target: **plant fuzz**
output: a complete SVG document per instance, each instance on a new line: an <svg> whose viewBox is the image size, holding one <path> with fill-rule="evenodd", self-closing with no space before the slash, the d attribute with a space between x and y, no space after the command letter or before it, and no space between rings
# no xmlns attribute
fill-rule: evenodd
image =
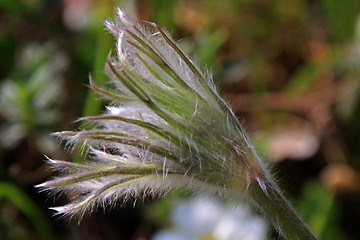
<svg viewBox="0 0 360 240"><path fill-rule="evenodd" d="M240 192L245 199L257 206L287 238L295 240L281 222L286 221L300 223L300 228L305 228L307 239L316 239L283 197L272 179L266 163L260 158L239 121L229 106L218 94L210 74L201 70L178 46L165 31L153 23L146 22L144 26L131 22L119 8L116 21L105 21L105 27L113 34L117 41L116 55L106 58L105 71L115 89L111 89L96 85L90 77L91 88L111 102L103 115L80 118L96 125L92 130L59 132L54 134L74 146L81 144L86 150L87 160L83 163L77 163L48 159L51 164L64 174L37 186L45 189L77 193L75 200L68 205L52 208L60 214L66 215L83 214L99 206L112 206L120 200L125 201L131 197L155 196L164 194L174 188L185 188L195 192L217 193L236 196ZM271 207L274 202L285 203L285 207Z"/></svg>

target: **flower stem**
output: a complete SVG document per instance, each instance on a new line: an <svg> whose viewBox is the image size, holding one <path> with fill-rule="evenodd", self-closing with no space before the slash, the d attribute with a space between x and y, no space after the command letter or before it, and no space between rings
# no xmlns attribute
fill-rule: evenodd
<svg viewBox="0 0 360 240"><path fill-rule="evenodd" d="M289 240L315 240L317 239L305 222L301 218L296 212L294 208L291 205L289 201L285 199L282 193L275 183L271 181L265 180L267 187L266 192L256 183L252 184L249 188L250 197L260 210L273 224L277 229L280 235Z"/></svg>

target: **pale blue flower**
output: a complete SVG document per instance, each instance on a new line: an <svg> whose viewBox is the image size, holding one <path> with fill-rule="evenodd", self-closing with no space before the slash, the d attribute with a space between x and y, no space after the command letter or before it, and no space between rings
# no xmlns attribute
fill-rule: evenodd
<svg viewBox="0 0 360 240"><path fill-rule="evenodd" d="M245 240L262 240L266 239L267 230L267 226L264 220L260 217L252 215L245 206L239 206L232 208L223 206L218 202L211 198L207 197L199 197L188 201L178 203L173 210L171 217L173 224L173 228L169 230L163 230L157 233L151 240L236 240L240 239Z"/></svg>

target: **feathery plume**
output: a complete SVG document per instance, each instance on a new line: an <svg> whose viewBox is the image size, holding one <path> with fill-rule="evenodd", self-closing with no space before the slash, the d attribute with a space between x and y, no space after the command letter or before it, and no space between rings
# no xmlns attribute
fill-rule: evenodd
<svg viewBox="0 0 360 240"><path fill-rule="evenodd" d="M99 206L113 205L120 200L125 201L131 197L162 195L174 188L186 188L196 192L201 191L224 194L242 192L248 200L257 202L257 196L276 196L277 188L270 175L267 165L258 155L239 121L227 103L221 98L217 92L210 73L202 71L179 47L166 32L154 23L136 24L129 20L122 11L118 8L116 21L105 21L106 29L113 34L117 42L116 56L108 56L106 60L105 71L115 89L111 89L96 85L90 77L90 85L95 91L111 101L103 115L86 117L79 119L94 123L95 127L91 130L81 131L64 131L53 134L74 145L82 144L87 150L87 160L83 164L47 159L53 166L64 173L59 176L37 186L56 191L69 191L78 193L78 197L69 205L52 208L63 215L83 214Z"/></svg>

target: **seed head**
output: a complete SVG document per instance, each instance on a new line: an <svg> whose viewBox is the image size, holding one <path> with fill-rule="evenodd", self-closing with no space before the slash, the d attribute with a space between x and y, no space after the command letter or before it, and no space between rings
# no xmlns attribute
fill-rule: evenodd
<svg viewBox="0 0 360 240"><path fill-rule="evenodd" d="M131 22L119 8L115 22L105 21L105 27L114 35L117 44L116 55L106 57L105 71L114 88L110 89L96 84L90 79L90 84L93 89L111 102L103 115L80 118L96 125L92 130L59 132L54 134L73 145L83 145L87 151L85 163L75 163L48 159L51 164L62 171L62 175L37 186L47 189L58 191L69 191L78 193L78 197L69 205L52 208L62 214L84 213L93 209L97 206L112 205L120 200L124 201L131 197L162 195L174 188L186 188L196 192L202 191L225 194L235 185L244 192L251 183L257 181L265 190L266 186L260 182L268 174L265 166L259 157L240 123L227 103L218 95L210 73L202 71L178 46L165 31L155 24L147 22L142 25Z"/></svg>

